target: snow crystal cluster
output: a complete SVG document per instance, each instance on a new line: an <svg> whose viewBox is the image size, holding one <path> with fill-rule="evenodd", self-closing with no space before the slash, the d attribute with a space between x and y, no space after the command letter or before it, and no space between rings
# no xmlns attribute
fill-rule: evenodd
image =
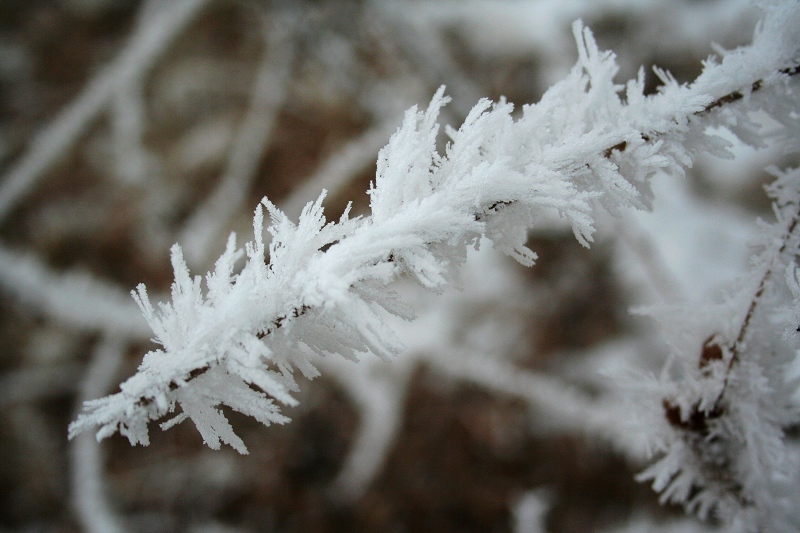
<svg viewBox="0 0 800 533"><path fill-rule="evenodd" d="M796 426L800 417L798 360L800 317L797 313L797 257L800 252L800 236L798 231L800 170L780 173L769 189L777 221L763 226L751 270L721 302L691 306L664 306L645 310L660 321L672 355L660 378L647 389L646 407L639 415L660 457L638 478L651 481L663 501L681 503L704 518L712 513L743 530L796 531L800 525L796 510L800 499L797 487L800 475L800 455L795 445L785 439L785 432Z"/></svg>
<svg viewBox="0 0 800 533"><path fill-rule="evenodd" d="M385 319L388 313L411 321L413 313L392 290L391 283L404 276L435 292L455 282L469 249L485 240L525 265L533 265L537 255L526 247L527 231L539 217L557 215L567 220L580 244L592 243L597 209L616 214L627 208L647 209L653 197L648 181L659 172L681 173L701 151L727 157L726 141L710 132L723 126L745 142L757 146L769 139L795 149L800 135L800 6L795 2L768 4L751 46L723 53L721 59L709 59L695 83L680 85L666 72L656 71L663 84L656 94L644 95L644 71L624 85L614 83L617 67L613 53L599 50L591 32L577 21L573 27L580 57L568 76L516 115L510 102L480 100L458 130L447 128L448 143L441 154L438 115L448 100L441 88L425 110L410 109L385 148L379 153L369 216L351 218L347 212L335 223L323 217L323 195L305 207L296 224L265 198L254 213L254 239L241 248L232 234L225 251L205 279L191 276L178 245L171 250L175 276L171 303L152 305L144 285L134 295L161 347L147 354L137 372L109 397L85 402L84 413L69 427L71 436L99 426L98 439L120 432L134 444L148 444L148 422L170 418L160 424L164 430L189 418L212 449L224 442L244 454L248 450L219 408L222 404L268 424L288 422L278 405L296 405L296 370L310 378L318 375L312 357L337 355L356 360L367 352L387 359L402 348ZM800 422L798 347L800 276L798 269L800 170L776 171L778 178L769 190L777 221L763 224L761 252L755 256L752 271L724 301L707 309L661 308L650 311L662 321L674 354L667 370L652 383L640 417L658 459L642 474L667 501L677 501L705 516L710 512L745 530L797 531L798 455L783 436ZM269 243L264 236L265 210L269 218Z"/></svg>

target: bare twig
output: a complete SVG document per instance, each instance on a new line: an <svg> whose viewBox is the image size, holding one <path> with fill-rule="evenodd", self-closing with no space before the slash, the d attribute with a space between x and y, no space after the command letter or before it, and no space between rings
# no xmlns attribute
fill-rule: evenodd
<svg viewBox="0 0 800 533"><path fill-rule="evenodd" d="M750 326L754 315L763 295L767 285L774 272L774 264L770 263L767 267L759 283L743 320L735 341L729 348L731 355L726 368L724 381L721 389L714 404L714 409L718 410L727 390L732 369L738 361L740 357L740 353L745 347L745 340L750 330ZM774 256L776 260L782 255L794 233L800 220L800 212L797 212L789 221L779 248Z"/></svg>

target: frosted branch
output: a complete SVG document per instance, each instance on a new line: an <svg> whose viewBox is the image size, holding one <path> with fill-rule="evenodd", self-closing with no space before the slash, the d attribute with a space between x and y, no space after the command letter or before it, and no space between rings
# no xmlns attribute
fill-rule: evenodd
<svg viewBox="0 0 800 533"><path fill-rule="evenodd" d="M662 501L676 501L703 517L716 514L727 523L741 522L746 530L791 531L799 526L795 511L799 495L787 487L796 485L800 456L787 440L784 431L797 424L797 378L792 369L796 367L798 343L796 313L797 292L792 289L800 239L797 230L800 170L783 172L769 189L777 221L771 225L762 224L761 251L753 257L753 268L737 289L721 304L688 311L683 305L651 312L663 322L672 340L673 357L680 373L664 375L654 391L661 399L662 424L651 432L661 457L639 477L652 481L654 488L662 494Z"/></svg>
<svg viewBox="0 0 800 533"><path fill-rule="evenodd" d="M268 424L288 421L275 402L294 406L295 369L312 378L317 372L307 355L337 353L349 359L366 352L389 358L402 348L384 319L387 313L408 319L413 315L388 287L401 276L438 292L456 279L467 250L485 236L494 247L530 266L537 255L526 247L527 231L540 215L556 213L569 223L579 243L588 246L594 235L594 215L598 205L615 213L627 208L645 208L650 202L650 178L660 171L682 172L697 152L725 153L725 143L707 132L708 126L726 126L745 141L764 132L747 114L760 109L788 125L786 110L797 104L793 74L798 56L797 7L772 8L750 46L726 54L719 63L709 60L693 85L680 85L665 73L659 73L664 83L657 95L645 96L643 74L621 87L613 81L617 70L613 54L598 49L591 32L577 22L573 28L580 58L570 74L514 119L508 102L479 101L458 130L447 129L451 142L442 154L437 149L438 115L448 100L440 89L426 110L410 109L378 158L376 178L370 192L371 216L351 219L347 211L338 222L326 222L322 210L323 196L306 206L296 224L265 198L254 214L254 239L239 250L234 235L207 281L191 276L177 245L172 254L175 277L171 303L153 307L142 285L135 295L162 348L147 353L137 374L122 384L120 393L87 403L85 411L70 427L71 436L99 425L98 438L120 431L133 443L148 444L148 421L163 418L180 406L182 412L162 425L165 429L190 417L208 445L215 449L225 442L244 454L247 449L217 406L223 404ZM561 400L567 416L579 417L585 403ZM264 240L264 207L270 216L269 261ZM549 390L547 383L528 380L522 386ZM246 255L244 269L234 274L236 261Z"/></svg>

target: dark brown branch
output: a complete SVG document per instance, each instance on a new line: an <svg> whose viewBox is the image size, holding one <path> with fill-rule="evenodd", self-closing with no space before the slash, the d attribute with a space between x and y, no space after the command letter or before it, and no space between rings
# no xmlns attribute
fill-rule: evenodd
<svg viewBox="0 0 800 533"><path fill-rule="evenodd" d="M262 339L276 330L282 327L285 321L289 318L297 318L306 314L312 307L304 304L299 308L294 308L286 315L282 315L278 317L271 322L272 326L257 334L257 338Z"/></svg>
<svg viewBox="0 0 800 533"><path fill-rule="evenodd" d="M664 414L668 421L673 427L695 433L703 437L707 437L709 433L709 422L722 416L724 412L721 407L715 405L710 411L706 412L700 410L699 403L694 405L684 421L680 407L672 403L665 399L661 401L664 409Z"/></svg>
<svg viewBox="0 0 800 533"><path fill-rule="evenodd" d="M211 367L208 365L194 369L183 379L184 383L200 376L209 371ZM136 403L141 406L147 406L153 403L153 398L147 397L143 397ZM169 391L174 391L183 386L174 380L169 382L168 387Z"/></svg>
<svg viewBox="0 0 800 533"><path fill-rule="evenodd" d="M729 362L729 371L732 366L738 357L738 351L745 338L757 306L765 290L766 285L773 273L772 265L766 271L762 278L751 302L742 325L735 341L731 348L732 356ZM777 254L779 257L785 251L789 241L794 233L800 219L800 210L793 218L786 231Z"/></svg>
<svg viewBox="0 0 800 533"><path fill-rule="evenodd" d="M493 203L483 211L475 214L474 217L476 221L481 221L486 218L489 214L498 212L501 207L512 204L516 201L508 200L503 201L497 201Z"/></svg>
<svg viewBox="0 0 800 533"><path fill-rule="evenodd" d="M605 158L610 158L610 157L614 151L618 151L623 152L627 147L627 141L623 141L605 150L603 154Z"/></svg>

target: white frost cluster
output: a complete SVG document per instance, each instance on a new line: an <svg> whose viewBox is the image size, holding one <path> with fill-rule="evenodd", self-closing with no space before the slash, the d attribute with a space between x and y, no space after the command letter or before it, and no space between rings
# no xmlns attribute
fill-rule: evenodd
<svg viewBox="0 0 800 533"><path fill-rule="evenodd" d="M277 404L294 405L295 369L310 378L317 375L311 356L337 354L354 360L366 352L388 358L402 348L384 319L387 313L411 320L414 314L390 288L402 275L435 292L456 281L468 247L477 247L482 237L523 264L532 265L537 255L525 246L528 230L540 216L557 214L569 222L579 243L592 243L596 209L648 208L651 200L650 178L658 172L681 172L700 151L726 156L726 141L709 133L709 127L726 127L745 142L756 144L767 135L751 114L765 112L781 125L776 134L796 143L799 131L797 75L800 62L800 7L797 2L771 3L750 46L725 53L720 61L709 59L696 82L681 86L666 72L656 71L663 83L657 95L644 95L644 71L624 85L614 83L617 67L613 53L599 50L590 31L577 22L573 27L580 57L568 76L515 116L511 103L480 100L458 130L446 129L449 140L443 154L437 148L440 110L449 100L440 89L424 112L412 107L378 158L376 178L370 192L372 215L327 222L322 210L323 195L305 207L296 224L265 198L254 212L254 240L239 249L232 234L225 252L205 279L191 276L177 244L171 252L175 276L171 303L151 305L144 285L134 294L161 348L147 353L136 375L123 383L118 394L85 403L84 413L69 427L71 436L98 426L98 439L119 431L133 443L148 444L148 423L181 410L161 425L163 430L190 417L212 449L225 442L243 454L248 451L218 407L222 404L269 424L287 422ZM781 429L798 421L796 405L788 402L797 383L781 381L782 372L795 360L794 337L774 334L773 314L750 309L737 295L719 313L730 319L709 333L709 342L684 336L689 356L714 351L697 370L685 369L681 380L659 383L663 459L645 474L667 498L687 502L701 510L724 504L734 494L733 508L753 507L760 513L784 512L780 488L798 481L789 475ZM787 173L774 189L779 221L755 268L757 302L777 297L778 280L784 280L780 301L791 301L800 291L797 272L791 269L797 247L792 220L797 221L797 184L800 174ZM733 463L719 466L742 477L723 481L722 495L712 493L708 463L719 456ZM264 241L264 208L269 216L270 245ZM798 317L796 308L781 308L781 317ZM753 297L752 283L741 290Z"/></svg>
<svg viewBox="0 0 800 533"><path fill-rule="evenodd" d="M799 371L800 349L797 270L797 258L800 253L800 168L780 174L768 190L777 220L771 224L762 223L762 233L757 244L762 249L754 257L751 271L721 303L657 308L650 311L662 322L665 336L671 346L671 362L648 395L652 411L641 420L647 425L661 458L640 475L640 479L651 480L654 488L662 494L662 500L681 503L704 518L712 512L744 531L797 531L800 525L797 507L800 502L800 450L785 438L785 430L800 423Z"/></svg>

